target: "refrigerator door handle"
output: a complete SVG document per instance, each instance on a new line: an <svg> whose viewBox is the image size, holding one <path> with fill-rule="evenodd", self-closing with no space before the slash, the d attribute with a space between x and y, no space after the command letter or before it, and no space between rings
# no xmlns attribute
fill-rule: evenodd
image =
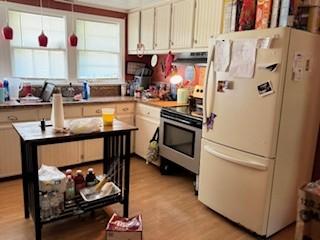
<svg viewBox="0 0 320 240"><path fill-rule="evenodd" d="M268 169L268 165L260 163L253 161L249 161L243 160L226 155L215 150L214 150L207 145L205 145L204 148L205 151L214 156L230 162L247 167L257 169L255 170L265 171Z"/></svg>
<svg viewBox="0 0 320 240"><path fill-rule="evenodd" d="M210 72L211 67L213 63L215 50L215 41L214 39L210 39L209 43L208 60L206 72L205 76L204 93L204 101L203 116L204 116L203 120L205 124L207 122L207 118L209 118L211 114L210 109L212 109L213 103L212 103L215 92L216 91L211 91L211 99L208 99L208 84ZM215 86L215 73L214 71L213 82L213 86Z"/></svg>

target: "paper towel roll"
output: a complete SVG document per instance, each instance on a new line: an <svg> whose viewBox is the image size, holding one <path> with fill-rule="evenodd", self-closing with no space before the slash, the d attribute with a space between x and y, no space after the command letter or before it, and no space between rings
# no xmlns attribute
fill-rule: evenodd
<svg viewBox="0 0 320 240"><path fill-rule="evenodd" d="M53 128L57 130L60 130L64 128L64 118L63 103L62 96L59 92L59 94L53 94L52 103L51 121L52 121Z"/></svg>

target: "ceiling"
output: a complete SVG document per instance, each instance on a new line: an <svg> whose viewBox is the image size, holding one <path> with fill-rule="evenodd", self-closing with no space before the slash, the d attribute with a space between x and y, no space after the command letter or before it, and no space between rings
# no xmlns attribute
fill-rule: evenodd
<svg viewBox="0 0 320 240"><path fill-rule="evenodd" d="M78 0L74 1L83 4L94 5L106 8L118 9L123 11L127 11L131 9L138 8L143 6L161 2L166 2L169 0Z"/></svg>

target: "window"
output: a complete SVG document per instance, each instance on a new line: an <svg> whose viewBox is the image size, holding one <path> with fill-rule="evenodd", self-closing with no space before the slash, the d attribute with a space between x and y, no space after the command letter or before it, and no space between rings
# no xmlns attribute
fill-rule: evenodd
<svg viewBox="0 0 320 240"><path fill-rule="evenodd" d="M12 71L14 76L24 78L31 78L35 79L39 78L44 79L67 79L66 44L66 21L64 17L46 16L41 17L41 15L14 11L9 11L9 23L14 31L14 39L10 42L12 61ZM38 46L38 37L41 33L42 29L43 29L48 38L48 45L45 49Z"/></svg>
<svg viewBox="0 0 320 240"><path fill-rule="evenodd" d="M79 79L112 79L119 80L121 76L121 58L120 44L121 40L120 33L120 23L111 23L82 20L76 20L76 27L78 39L77 56L77 74Z"/></svg>

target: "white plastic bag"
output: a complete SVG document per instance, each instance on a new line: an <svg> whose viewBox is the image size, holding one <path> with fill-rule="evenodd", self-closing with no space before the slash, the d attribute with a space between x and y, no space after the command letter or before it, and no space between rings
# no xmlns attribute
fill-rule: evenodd
<svg viewBox="0 0 320 240"><path fill-rule="evenodd" d="M69 127L71 132L75 134L88 133L100 131L100 127L102 123L101 120L102 119L94 118L90 118L86 119L79 119L71 120L69 123Z"/></svg>
<svg viewBox="0 0 320 240"><path fill-rule="evenodd" d="M65 174L55 167L53 166L42 165L40 169L38 170L39 180L39 187L40 191L45 192L49 192L56 191L61 193L65 192L66 188L66 179Z"/></svg>

